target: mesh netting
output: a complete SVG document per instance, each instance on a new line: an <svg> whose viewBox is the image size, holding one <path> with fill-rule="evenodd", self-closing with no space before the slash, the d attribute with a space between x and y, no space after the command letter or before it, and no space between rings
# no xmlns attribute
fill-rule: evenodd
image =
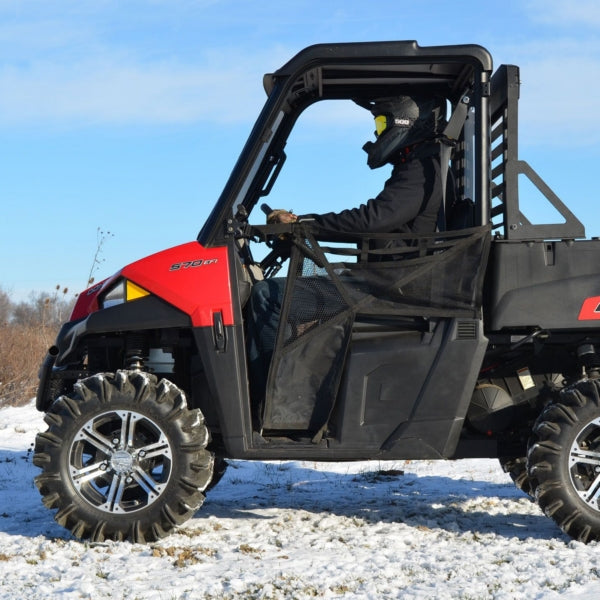
<svg viewBox="0 0 600 600"><path fill-rule="evenodd" d="M278 336L268 383L267 399L264 423L267 428L306 429L315 433L325 427L336 396L354 321L357 315L414 317L418 318L455 317L478 318L481 307L481 291L489 247L489 226L459 231L417 236L377 234L344 236L329 233L327 246L317 244L315 232L305 229L298 230L294 236L286 292L282 308Z"/></svg>
<svg viewBox="0 0 600 600"><path fill-rule="evenodd" d="M310 292L304 293L301 288L309 288L317 295L320 312L329 318L347 307L356 313L413 316L477 317L481 304L481 287L489 245L489 228L483 227L460 231L420 236L377 234L339 237L337 245L319 246L311 232L306 231L295 239L296 251L301 257L295 270L294 294L289 298L291 315L310 302Z"/></svg>
<svg viewBox="0 0 600 600"><path fill-rule="evenodd" d="M299 337L309 332L317 326L323 325L341 313L348 309L348 305L344 300L338 289L329 278L322 276L308 276L310 277L295 278L289 301L289 311L287 315L288 326L285 331L284 343L288 344L293 342Z"/></svg>

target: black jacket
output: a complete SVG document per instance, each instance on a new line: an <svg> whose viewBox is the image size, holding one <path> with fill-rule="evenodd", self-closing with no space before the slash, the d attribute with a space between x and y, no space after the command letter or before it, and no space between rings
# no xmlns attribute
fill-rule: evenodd
<svg viewBox="0 0 600 600"><path fill-rule="evenodd" d="M356 208L346 209L338 213L331 212L323 214L307 215L300 218L313 218L315 224L321 229L339 232L358 233L430 233L435 231L440 207L443 196L439 157L438 154L421 158L416 158L394 166L391 176L386 182L383 189L376 198L370 200Z"/></svg>

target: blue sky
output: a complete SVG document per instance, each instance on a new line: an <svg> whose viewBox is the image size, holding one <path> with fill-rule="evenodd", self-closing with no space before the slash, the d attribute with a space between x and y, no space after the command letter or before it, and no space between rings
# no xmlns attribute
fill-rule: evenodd
<svg viewBox="0 0 600 600"><path fill-rule="evenodd" d="M501 2L422 0L413 3L392 1L320 0L127 0L0 0L0 287L17 299L61 285L73 292L84 290L97 246L98 228L108 232L94 276L98 281L141 256L194 239L219 194L265 100L261 77L312 43L415 39L422 45L477 43L490 49L496 66L507 62L521 66L520 153L585 223L588 237L600 235L600 214L595 201L600 159L600 5L597 1L509 0ZM294 139L297 155L288 175L283 170L276 202L295 211L334 210L356 205L377 193L388 173L368 170L360 146L372 136L373 125L369 115L341 111L336 118L315 112ZM360 186L345 183L345 172L361 173ZM301 158L306 151L314 162Z"/></svg>

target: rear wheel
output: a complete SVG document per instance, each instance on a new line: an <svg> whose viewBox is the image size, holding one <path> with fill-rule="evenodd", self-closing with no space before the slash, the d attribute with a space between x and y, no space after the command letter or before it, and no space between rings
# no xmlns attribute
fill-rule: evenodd
<svg viewBox="0 0 600 600"><path fill-rule="evenodd" d="M579 541L586 542L600 539L600 382L596 380L584 380L564 390L560 402L549 405L540 416L534 428L534 434L528 455L529 475L536 483L535 497L546 515L552 518L566 534Z"/></svg>
<svg viewBox="0 0 600 600"><path fill-rule="evenodd" d="M534 493L527 469L527 457L523 456L524 457L500 457L499 461L504 471L509 474L516 487L525 493L532 499L534 499Z"/></svg>
<svg viewBox="0 0 600 600"><path fill-rule="evenodd" d="M192 516L204 500L203 491L212 477L213 455L205 449L210 437L199 410L188 410L183 392L167 380L157 381L155 376L143 372L119 371L115 374L96 375L77 383L71 396L63 396L53 403L45 417L49 430L37 435L33 462L43 471L35 480L46 507L57 509L55 520L79 538L101 541L108 539L144 542L159 539Z"/></svg>
<svg viewBox="0 0 600 600"><path fill-rule="evenodd" d="M546 405L560 400L560 392L564 385L564 377L560 374L545 374L542 380L538 382L539 390L537 398L530 398L527 403L522 403L520 407L531 406L530 410L520 411L514 420L519 423L519 428L514 430L505 438L500 441L500 454L499 461L504 471L509 474L516 487L535 501L535 490L537 482L528 469L528 453L532 442L530 435L537 417Z"/></svg>

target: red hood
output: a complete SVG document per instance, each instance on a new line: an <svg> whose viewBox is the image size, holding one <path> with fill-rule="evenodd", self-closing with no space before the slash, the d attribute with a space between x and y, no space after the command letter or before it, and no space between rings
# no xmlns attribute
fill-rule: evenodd
<svg viewBox="0 0 600 600"><path fill-rule="evenodd" d="M153 254L128 265L112 276L83 291L79 296L71 316L71 320L80 319L99 309L98 298L117 280L122 277L129 280L189 315L194 326L209 326L213 324L213 313L221 312L224 325L233 325L233 310L232 306L228 255L226 247L206 248L194 241Z"/></svg>

